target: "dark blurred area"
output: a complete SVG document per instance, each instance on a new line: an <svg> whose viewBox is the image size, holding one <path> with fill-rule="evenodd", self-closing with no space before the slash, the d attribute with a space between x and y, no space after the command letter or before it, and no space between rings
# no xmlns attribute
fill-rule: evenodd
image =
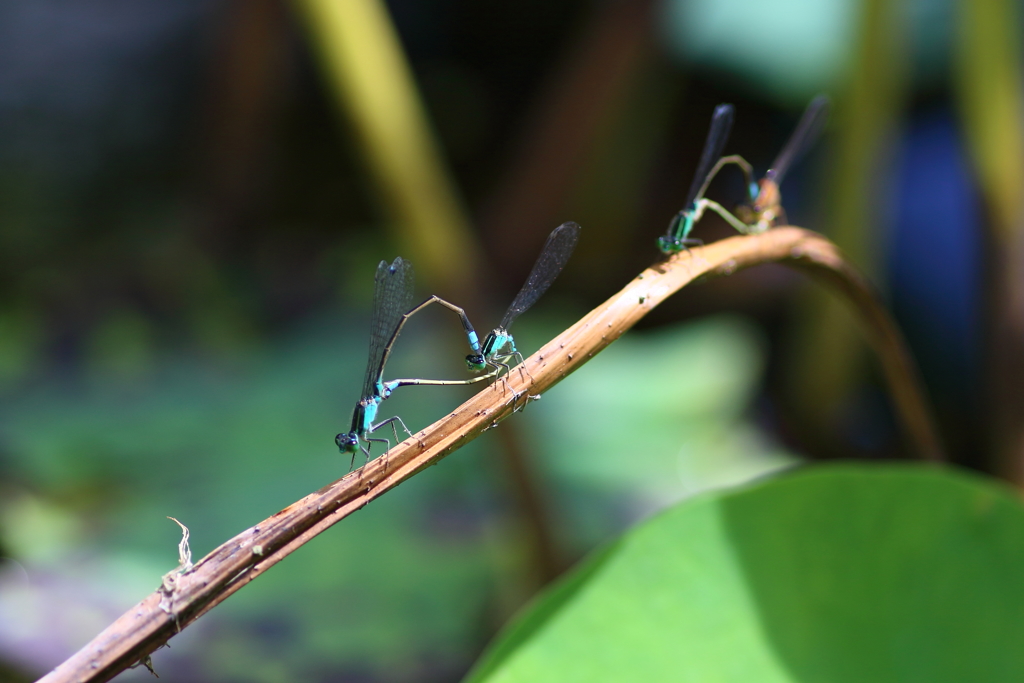
<svg viewBox="0 0 1024 683"><path fill-rule="evenodd" d="M714 105L731 101L738 115L726 152L744 155L762 175L814 94L827 92L837 106L821 140L787 175L782 191L790 222L833 237L889 302L916 357L952 462L1020 482L1014 423L1023 385L1017 365L992 363L1019 354L1013 315L1020 225L1005 218L1016 195L993 188L983 140L1003 139L1008 173L1019 172L1018 137L997 137L976 101L1020 73L1019 63L992 70L977 40L960 27L966 10L952 3L707 0L528 2L514 7L450 0L386 4L439 154L395 159L390 168L425 165L441 189L420 199L452 207L443 232L418 231L394 193L368 130L346 102L354 86L338 86L318 12L332 0L186 0L156 4L109 0L7 0L0 16L0 681L30 680L55 666L152 589L173 565L179 533L168 514L190 526L196 556L347 471L331 439L347 426L362 376L374 270L381 259L410 258L420 271L419 295L443 294L463 303L480 329L489 329L518 289L550 229L570 219L584 226L579 249L551 291L517 326L517 342L529 354L660 257L654 243L684 199ZM459 679L495 631L537 589L594 546L668 503L707 488L739 483L803 460L909 458L873 357L841 305L783 267L765 266L684 290L535 406L321 537L176 638L152 659L163 681L442 681ZM464 350L455 321L431 311L404 332L388 376L462 377ZM465 399L466 391L413 389L383 407L419 430ZM722 173L708 195L729 208L745 198L740 174ZM732 234L726 223L709 214L693 233L708 243ZM1020 112L1020 83L1015 81L1003 110ZM385 131L392 111L376 112ZM136 668L124 680L151 676Z"/></svg>

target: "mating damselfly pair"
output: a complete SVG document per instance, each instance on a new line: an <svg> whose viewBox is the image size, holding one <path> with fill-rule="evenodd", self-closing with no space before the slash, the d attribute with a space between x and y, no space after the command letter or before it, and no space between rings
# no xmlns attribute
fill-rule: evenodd
<svg viewBox="0 0 1024 683"><path fill-rule="evenodd" d="M399 257L389 264L385 261L380 262L376 273L368 360L361 397L354 410L350 432L337 434L335 441L341 452L351 454L350 468L359 449L370 459L369 446L372 442L382 443L390 449L390 440L368 436L382 427L390 425L398 441L397 423L411 438L412 434L398 415L375 423L379 406L398 388L404 386L439 386L466 385L497 378L510 370L510 361L524 362L509 329L518 316L533 306L562 270L575 248L581 227L572 221L561 225L550 234L525 283L507 310L500 323L481 342L464 309L435 295L413 307L413 270L410 262ZM486 372L473 378L458 380L402 379L384 381L383 376L386 363L402 329L410 317L432 304L440 304L459 315L471 352L465 357L470 370Z"/></svg>
<svg viewBox="0 0 1024 683"><path fill-rule="evenodd" d="M754 183L752 166L740 155L721 156L732 127L734 112L733 105L723 104L716 107L698 166L682 209L671 221L666 234L658 239L659 250L667 254L675 253L701 241L689 237L691 231L707 209L712 209L741 234L756 234L765 231L785 219L779 188L786 173L794 161L809 148L821 131L829 110L829 99L822 94L811 100L796 128L761 180ZM734 213L703 196L711 182L722 168L730 164L738 166L743 173L749 197L747 203L741 204Z"/></svg>
<svg viewBox="0 0 1024 683"><path fill-rule="evenodd" d="M342 453L352 454L352 463L360 450L370 459L369 446L375 441L390 449L390 439L369 436L381 428L390 424L396 441L398 437L397 425L413 436L399 416L395 416L376 422L379 407L399 386L424 386L467 385L491 379L500 379L509 372L511 361L524 362L508 329L516 318L535 303L563 269L578 242L580 226L567 221L552 232L526 281L499 324L481 342L464 309L434 295L413 307L413 273L411 264L399 257L390 264L382 260L376 273L369 354L361 397L354 409L350 431L336 435L336 443ZM830 104L825 96L818 96L810 103L795 130L762 179L754 183L752 166L740 155L720 156L733 126L733 105L724 104L716 107L706 141L682 211L674 216L665 235L658 240L662 253L673 254L699 242L688 235L707 209L715 211L740 233L749 234L764 232L785 217L778 188L790 166L810 145L821 131ZM435 303L447 308L459 315L471 352L465 359L471 370L485 373L472 378L459 380L402 379L384 381L383 376L386 363L402 328L412 315ZM743 173L749 195L748 200L733 213L703 195L723 166L737 165ZM514 393L513 402L520 397Z"/></svg>

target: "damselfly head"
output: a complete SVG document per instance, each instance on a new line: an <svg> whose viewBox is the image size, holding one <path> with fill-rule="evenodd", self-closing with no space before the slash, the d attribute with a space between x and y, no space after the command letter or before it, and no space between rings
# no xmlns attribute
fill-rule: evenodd
<svg viewBox="0 0 1024 683"><path fill-rule="evenodd" d="M781 201L781 197L778 185L772 180L766 177L759 181L759 192L753 204L753 208L755 212L760 213L779 205Z"/></svg>
<svg viewBox="0 0 1024 683"><path fill-rule="evenodd" d="M667 255L675 254L682 250L684 246L682 240L672 235L665 235L658 238L658 247L661 252Z"/></svg>
<svg viewBox="0 0 1024 683"><path fill-rule="evenodd" d="M337 435L335 440L340 452L344 454L353 454L358 450L359 444L358 435L354 432L350 432L348 433L341 433Z"/></svg>
<svg viewBox="0 0 1024 683"><path fill-rule="evenodd" d="M466 361L468 369L472 371L483 371L486 367L486 363L483 354L470 354L466 356Z"/></svg>

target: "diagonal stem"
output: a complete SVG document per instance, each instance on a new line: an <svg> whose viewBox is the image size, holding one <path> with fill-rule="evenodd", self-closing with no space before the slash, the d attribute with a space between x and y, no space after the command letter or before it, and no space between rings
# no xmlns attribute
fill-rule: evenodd
<svg viewBox="0 0 1024 683"><path fill-rule="evenodd" d="M511 414L514 408L498 382L472 397L459 408L366 466L313 493L219 546L187 572L165 578L165 585L127 612L77 653L41 680L47 683L105 681L157 649L187 625L323 531L392 488L461 447ZM863 278L843 259L836 246L818 234L793 227L781 227L757 235L733 237L676 255L645 270L617 293L525 360L529 373L511 372L507 380L516 392L537 395L555 385L628 330L658 304L696 278L726 275L759 263L779 262L805 271L844 295L858 312L880 361L909 444L921 459L942 460L941 446L912 362L898 330Z"/></svg>

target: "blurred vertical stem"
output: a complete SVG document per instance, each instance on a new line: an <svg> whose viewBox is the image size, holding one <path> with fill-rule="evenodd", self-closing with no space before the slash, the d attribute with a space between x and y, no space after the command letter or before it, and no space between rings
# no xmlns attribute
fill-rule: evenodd
<svg viewBox="0 0 1024 683"><path fill-rule="evenodd" d="M323 70L342 110L348 115L388 210L396 221L396 240L411 257L429 286L446 295L472 296L472 272L481 259L465 210L433 137L409 67L386 8L381 0L296 0L304 13L309 33L319 53Z"/></svg>
<svg viewBox="0 0 1024 683"><path fill-rule="evenodd" d="M578 38L566 41L566 47L531 108L503 178L483 208L483 231L489 243L502 246L501 256L507 268L527 270L535 255L534 244L541 243L550 229L567 218L564 211L594 155L611 142L609 130L621 125L621 120L635 104L634 90L653 72L652 16L655 4L652 0L614 0L595 4ZM644 143L665 129L655 124L641 128ZM629 192L617 187L612 194L628 196ZM588 241L593 239L591 223L587 222ZM509 234L523 235L522 239L507 241ZM608 224L629 224L615 219Z"/></svg>
<svg viewBox="0 0 1024 683"><path fill-rule="evenodd" d="M996 240L1005 244L1020 232L1022 191L1024 187L1024 141L1021 128L1024 117L1024 107L1022 103L1019 32L1021 26L1015 4L1009 0L962 0L959 4L958 39L955 73L959 107L973 163L991 214L991 224Z"/></svg>
<svg viewBox="0 0 1024 683"><path fill-rule="evenodd" d="M321 57L323 67L343 111L349 115L386 204L397 220L396 241L410 255L427 284L436 293L455 298L467 309L479 308L480 275L483 256L453 181L433 137L408 64L383 0L297 0ZM529 537L530 572L550 581L560 565L547 513L534 475L523 453L516 448L518 441L511 434L497 445L510 474L509 483L519 518Z"/></svg>
<svg viewBox="0 0 1024 683"><path fill-rule="evenodd" d="M864 0L850 73L845 90L836 99L836 155L828 189L827 232L851 261L873 280L878 281L876 245L880 236L871 232L870 226L877 224L878 195L886 188L879 181L879 171L884 168L906 94L907 58L904 31L904 3L887 0ZM864 346L851 315L833 299L811 291L796 346L800 359L789 398L805 435L820 444L835 443L834 428L844 400L848 399L864 359Z"/></svg>
<svg viewBox="0 0 1024 683"><path fill-rule="evenodd" d="M985 270L987 299L987 371L991 448L997 473L1019 485L1024 485L1024 232L1022 228L1024 189L1024 99L1022 83L1020 32L1021 26L1016 4L1008 0L960 0L956 25L958 29L955 72L959 108L973 165L985 204L989 231L987 261Z"/></svg>

